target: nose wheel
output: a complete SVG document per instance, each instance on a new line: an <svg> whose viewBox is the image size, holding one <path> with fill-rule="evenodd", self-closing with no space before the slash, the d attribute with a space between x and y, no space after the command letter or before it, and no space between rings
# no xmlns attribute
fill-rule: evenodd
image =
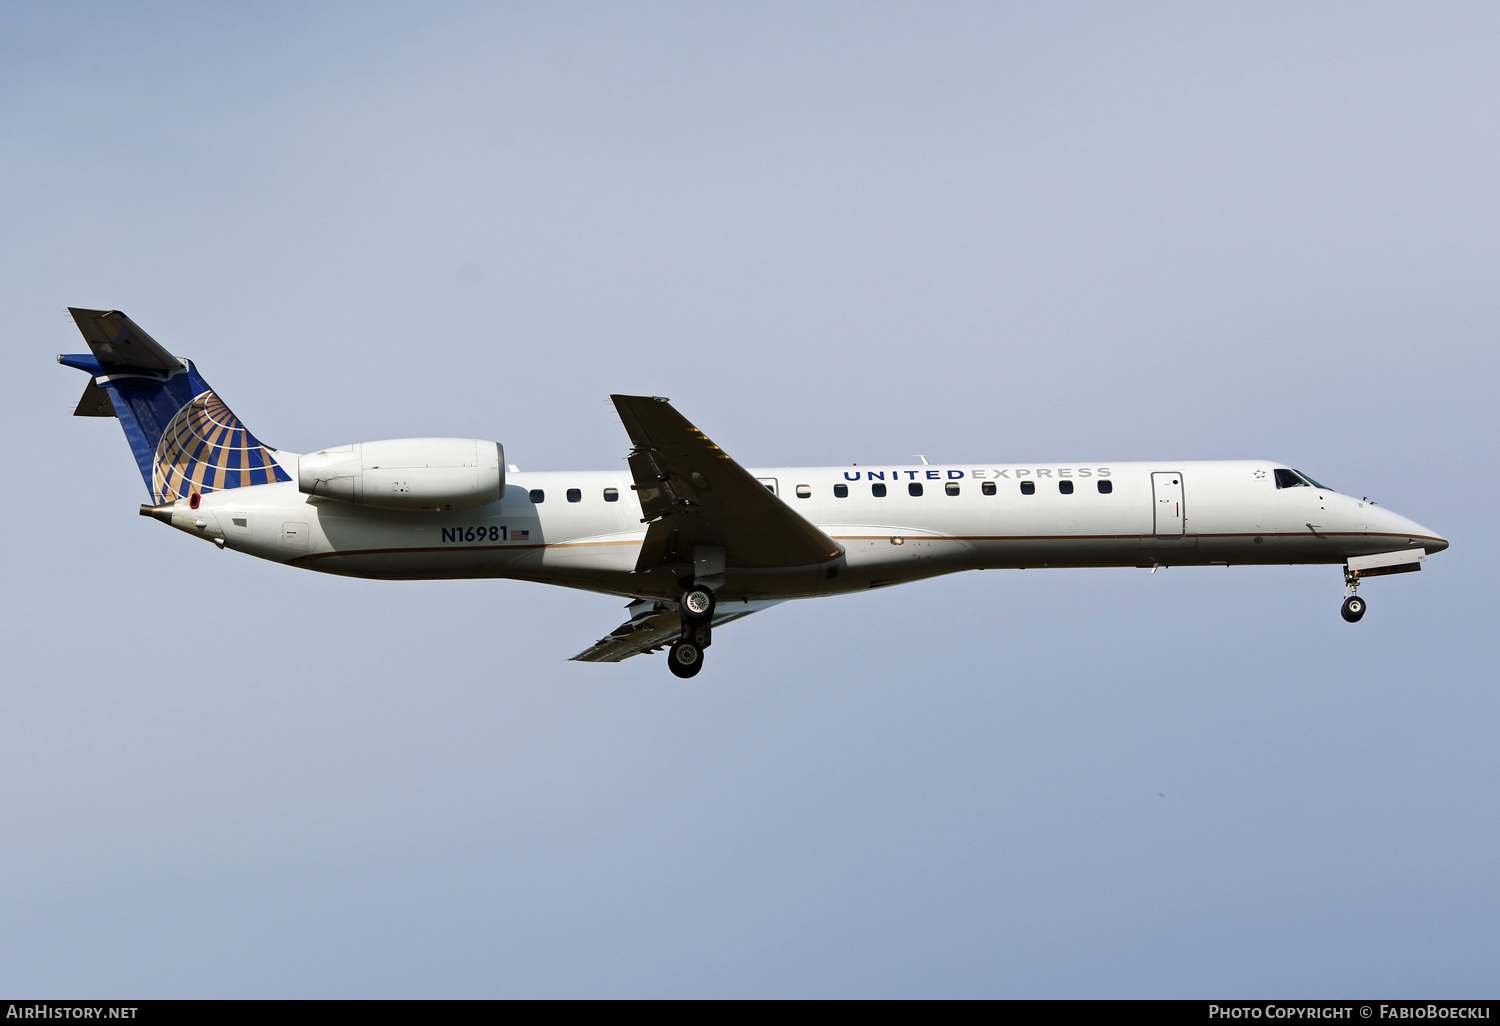
<svg viewBox="0 0 1500 1026"><path fill-rule="evenodd" d="M1358 622L1366 612L1366 603L1357 593L1361 579L1358 573L1345 567L1346 597L1341 608L1341 614L1344 620L1351 623Z"/></svg>

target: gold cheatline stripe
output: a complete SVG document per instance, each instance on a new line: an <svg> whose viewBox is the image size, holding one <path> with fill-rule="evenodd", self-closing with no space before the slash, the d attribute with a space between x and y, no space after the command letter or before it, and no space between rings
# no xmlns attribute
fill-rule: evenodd
<svg viewBox="0 0 1500 1026"><path fill-rule="evenodd" d="M1218 533L1166 536L1132 534L1110 535L1050 535L986 536L950 536L917 534L901 535L894 530L889 534L850 536L832 536L837 540L885 540L894 536L903 537L912 540L955 541L1042 541L1065 540L1117 540L1138 539L1171 540L1178 538L1236 538L1265 537L1270 538L1397 537L1428 541L1440 541L1436 537L1382 532L1321 532L1316 535L1304 533L1268 532Z"/></svg>
<svg viewBox="0 0 1500 1026"><path fill-rule="evenodd" d="M601 542L539 543L460 546L456 545L360 550L345 550L310 554L293 558L290 562L333 557L436 552L465 552L511 550L528 550L573 547L640 546L644 541L611 541ZM917 540L946 541L1021 541L1161 539L1148 535L988 536L942 536L881 534L870 536L832 536L839 540L884 540L896 536ZM1183 537L1203 538L1273 537L1277 538L1336 537L1393 537L1414 538L1410 535L1368 532L1324 532L1320 535L1286 534L1263 534L1259 535L1248 533L1189 535ZM1430 536L1418 536L1412 540L1435 541L1440 540Z"/></svg>
<svg viewBox="0 0 1500 1026"><path fill-rule="evenodd" d="M434 552L461 552L512 550L528 550L573 547L640 546L642 541L611 541L602 542L539 543L484 545L462 545L450 544L438 546L337 551L311 554L294 558L291 562L327 557Z"/></svg>

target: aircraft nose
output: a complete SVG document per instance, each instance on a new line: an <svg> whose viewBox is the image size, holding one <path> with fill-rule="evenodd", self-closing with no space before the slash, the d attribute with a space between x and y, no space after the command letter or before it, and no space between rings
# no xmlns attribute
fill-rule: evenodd
<svg viewBox="0 0 1500 1026"><path fill-rule="evenodd" d="M1386 529L1395 534L1406 534L1413 546L1421 545L1429 555L1449 548L1449 542L1434 531L1410 519L1390 511L1384 511L1392 518L1392 522Z"/></svg>

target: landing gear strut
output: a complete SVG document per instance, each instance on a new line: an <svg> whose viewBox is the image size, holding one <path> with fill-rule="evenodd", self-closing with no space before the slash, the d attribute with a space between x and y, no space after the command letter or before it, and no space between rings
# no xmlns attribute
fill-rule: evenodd
<svg viewBox="0 0 1500 1026"><path fill-rule="evenodd" d="M1345 568L1346 597L1342 605L1341 614L1346 621L1352 623L1358 622L1363 616L1367 607L1365 600L1357 595L1360 579L1358 574Z"/></svg>

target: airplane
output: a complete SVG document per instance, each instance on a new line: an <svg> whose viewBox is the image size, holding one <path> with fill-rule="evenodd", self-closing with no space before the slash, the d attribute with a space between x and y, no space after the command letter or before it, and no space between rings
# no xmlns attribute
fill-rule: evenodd
<svg viewBox="0 0 1500 1026"><path fill-rule="evenodd" d="M74 415L119 418L152 498L138 512L219 546L303 569L371 579L503 578L578 588L628 599L626 622L572 659L608 663L665 648L671 673L689 679L700 671L715 628L786 600L851 593L975 569L1343 564L1345 621L1358 622L1367 609L1358 587L1367 578L1415 571L1450 543L1430 529L1366 499L1337 492L1287 465L1265 460L935 464L743 468L661 396L611 396L631 444L625 470L521 473L494 440L409 437L339 445L300 455L265 446L237 419L189 360L176 358L120 311L69 308L91 352L56 359L91 376Z"/></svg>

